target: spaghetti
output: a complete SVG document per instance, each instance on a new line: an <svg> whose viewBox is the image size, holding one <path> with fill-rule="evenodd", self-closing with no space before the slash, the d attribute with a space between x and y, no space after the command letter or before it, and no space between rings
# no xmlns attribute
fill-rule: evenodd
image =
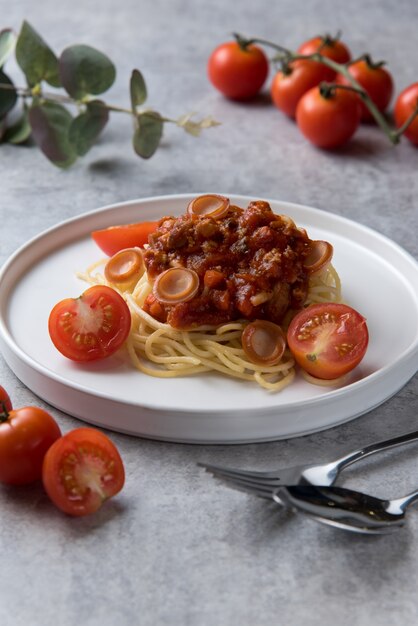
<svg viewBox="0 0 418 626"><path fill-rule="evenodd" d="M255 272L257 280L254 284L250 275L247 283L243 282L246 275L242 262L238 264L236 280L231 269L230 256L223 263L218 244L216 251L217 264L206 263L198 275L202 284L199 294L180 306L181 315L172 313L175 306L158 303L158 309L154 309L156 277L167 268L159 266L156 271L156 261L161 265L160 240L167 241L167 221L170 221L169 234L181 225L183 238L187 221L183 218L163 218L155 237L151 236L149 246L144 253L146 271L137 280L126 285L110 280L104 269L109 261L105 259L94 263L79 277L92 285L101 284L114 288L125 298L132 315L131 331L127 341L127 350L134 367L147 375L168 378L191 375L213 371L235 378L253 382L270 391L279 391L292 382L295 375L295 362L287 347L278 363L268 365L252 361L243 347L241 339L243 331L254 318L253 314L247 319L231 304L226 314L221 304L216 308L218 300L211 299L206 295L210 291L206 283L207 272L214 271L227 278L217 283L218 292L223 285L225 293L234 295L240 307L240 291L234 292L231 284L238 285L240 289L245 289L253 308L259 311L264 319L268 319L267 311L277 312L278 308L267 308L269 301L264 294L271 295L274 281L269 284L267 278ZM301 273L300 268L309 252L301 253L298 258L294 251L295 265L288 264L286 271L294 273L293 284L297 283L301 291L305 277L306 285L302 307L314 303L341 301L341 285L337 272L329 261L309 276L309 272ZM186 239L193 252L187 257L184 246L174 247L168 267L191 267L191 257L196 266L196 243L192 236L203 222L215 221L206 214L192 217L193 223L187 231ZM305 232L283 215L280 242L287 228L287 240L282 243L283 250L288 250L288 241L298 239L293 249L312 246ZM280 311L280 326L285 330L299 307L291 307L292 294L289 286L286 282L286 308ZM232 207L233 217L245 215L242 209ZM263 236L267 237L265 225L251 227L253 232L264 228ZM231 219L230 209L216 222ZM264 258L276 251L270 243L270 249L264 251ZM269 224L278 222L279 216L272 214ZM197 309L204 313L199 317L191 317ZM262 285L258 290L252 289L253 284ZM234 244L229 241L227 245L229 249ZM298 295L295 290L293 301ZM165 263L168 257L165 250ZM242 308L248 305L243 301ZM200 318L204 324L197 323ZM299 268L297 277L295 268ZM158 315L150 313L158 311Z"/></svg>

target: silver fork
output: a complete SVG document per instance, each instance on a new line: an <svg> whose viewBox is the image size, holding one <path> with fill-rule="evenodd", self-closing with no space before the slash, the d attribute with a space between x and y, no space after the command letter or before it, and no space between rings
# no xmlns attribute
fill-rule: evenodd
<svg viewBox="0 0 418 626"><path fill-rule="evenodd" d="M334 484L343 469L373 454L409 443L418 440L418 430L403 435L369 445L348 454L334 461L322 464L301 465L269 471L254 471L237 469L202 463L198 464L226 484L241 491L249 492L255 495L269 499L273 499L273 494L278 487L289 485L305 485L330 486ZM275 502L279 501L276 495Z"/></svg>

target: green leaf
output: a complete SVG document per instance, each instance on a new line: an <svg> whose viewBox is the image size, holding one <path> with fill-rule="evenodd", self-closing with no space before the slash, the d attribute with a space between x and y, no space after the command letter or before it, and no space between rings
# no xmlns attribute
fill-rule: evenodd
<svg viewBox="0 0 418 626"><path fill-rule="evenodd" d="M69 167L76 159L77 155L68 137L69 129L73 119L67 109L61 105L51 102L46 102L33 105L29 110L29 122L31 127L34 140L45 156L57 166L63 168Z"/></svg>
<svg viewBox="0 0 418 626"><path fill-rule="evenodd" d="M17 99L17 95L15 89L5 89L0 87L0 120L15 106ZM10 87L14 87L13 83L9 77L0 69L0 84L10 85Z"/></svg>
<svg viewBox="0 0 418 626"><path fill-rule="evenodd" d="M61 55L59 62L59 68L62 84L69 95L76 99L81 99L91 94L95 95L103 93L111 87L116 77L116 70L113 64L107 56L92 47L85 45L75 45L65 49Z"/></svg>
<svg viewBox="0 0 418 626"><path fill-rule="evenodd" d="M75 150L79 156L84 156L90 149L107 123L109 118L109 114L104 102L99 100L95 100L88 103L85 111L72 121L69 130L69 139Z"/></svg>
<svg viewBox="0 0 418 626"><path fill-rule="evenodd" d="M14 49L16 44L16 36L14 32L10 29L3 29L0 33L0 68L2 67L9 56L10 56Z"/></svg>
<svg viewBox="0 0 418 626"><path fill-rule="evenodd" d="M133 136L133 146L136 153L141 157L147 159L151 157L154 154L158 147L162 136L163 128L163 121L158 112L148 111L137 116L138 125Z"/></svg>
<svg viewBox="0 0 418 626"><path fill-rule="evenodd" d="M132 109L135 113L136 107L142 105L146 101L147 97L147 90L144 78L140 71L136 69L134 69L131 76L130 83L130 94Z"/></svg>
<svg viewBox="0 0 418 626"><path fill-rule="evenodd" d="M61 87L58 70L58 62L57 58L53 52L37 32L25 21L24 21L17 40L16 49L16 59L20 67L25 75L29 85L33 86L44 80L52 86L57 87Z"/></svg>
<svg viewBox="0 0 418 626"><path fill-rule="evenodd" d="M3 136L3 141L11 144L18 145L25 143L29 138L31 134L31 128L29 122L27 110L25 109L20 118L12 125L7 128Z"/></svg>

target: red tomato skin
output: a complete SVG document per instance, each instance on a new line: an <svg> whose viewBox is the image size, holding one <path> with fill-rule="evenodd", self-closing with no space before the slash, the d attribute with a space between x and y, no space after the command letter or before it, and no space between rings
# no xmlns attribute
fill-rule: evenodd
<svg viewBox="0 0 418 626"><path fill-rule="evenodd" d="M298 54L310 55L320 51L320 54L338 63L343 64L347 63L351 58L351 54L347 46L341 40L335 40L324 44L324 37L317 36L303 43L298 49ZM336 76L336 71L323 65L325 68L325 78L323 79L329 82L333 81Z"/></svg>
<svg viewBox="0 0 418 626"><path fill-rule="evenodd" d="M269 68L268 61L262 49L255 45L250 45L244 51L235 40L219 45L209 57L207 69L209 79L213 86L228 98L235 100L247 100L253 98L260 90L264 84L268 74Z"/></svg>
<svg viewBox="0 0 418 626"><path fill-rule="evenodd" d="M356 310L344 304L329 303L314 304L299 312L290 323L287 334L287 339L289 348L300 367L313 376L320 379L331 380L342 376L350 371L360 363L363 358L368 346L369 336L365 318ZM327 333L324 346L321 342L320 332L315 342L315 319L322 321L325 315L334 317L338 332ZM352 343L352 348L347 352L346 344ZM313 325L314 339L310 334ZM327 324L334 324L333 320Z"/></svg>
<svg viewBox="0 0 418 626"><path fill-rule="evenodd" d="M297 105L302 96L310 89L316 86L321 82L326 80L326 72L324 73L325 66L315 62L309 61L298 61L290 65L290 73L285 73L282 71L277 72L272 81L271 88L271 95L273 103L288 116L294 119L296 115L296 111Z"/></svg>
<svg viewBox="0 0 418 626"><path fill-rule="evenodd" d="M359 126L361 113L357 95L353 92L341 89L337 89L331 97L325 97L321 95L319 87L314 87L305 94L298 103L296 114L296 119L299 129L310 142L322 149L333 149L346 143L352 136Z"/></svg>
<svg viewBox="0 0 418 626"><path fill-rule="evenodd" d="M10 399L9 395L5 389L0 384L0 414L2 410L2 402L7 412L10 412L12 409L12 403Z"/></svg>
<svg viewBox="0 0 418 626"><path fill-rule="evenodd" d="M112 288L100 285L89 288L78 298L67 298L57 303L51 311L48 322L48 327L51 340L59 352L71 360L82 362L100 360L112 355L120 348L129 335L131 324L131 317L129 308L123 298ZM108 330L104 329L105 319L102 327L95 333L84 333L80 342L75 335L79 334L74 326L77 322L79 307L86 308L93 314L101 307L111 306L111 315ZM74 315L73 319L67 322L65 317L69 315ZM89 342L82 339L86 335L91 336Z"/></svg>
<svg viewBox="0 0 418 626"><path fill-rule="evenodd" d="M48 451L43 461L42 478L44 487L49 497L58 509L71 516L84 516L96 512L106 500L120 492L125 482L125 472L123 462L117 448L109 438L102 432L92 428L82 427L71 431L55 442Z"/></svg>
<svg viewBox="0 0 418 626"><path fill-rule="evenodd" d="M28 484L40 479L42 475L42 466L44 457L47 451L54 442L62 436L59 426L50 414L38 407L24 407L10 411L7 420L0 424L0 482L11 485L21 485Z"/></svg>
<svg viewBox="0 0 418 626"><path fill-rule="evenodd" d="M412 84L403 90L398 96L395 104L394 113L396 127L398 128L402 126L418 106L418 81L417 83ZM418 146L418 115L408 127L404 133L403 133L411 143Z"/></svg>
<svg viewBox="0 0 418 626"><path fill-rule="evenodd" d="M95 231L91 233L92 238L102 251L109 256L112 256L121 250L127 248L138 247L142 248L148 241L148 236L155 231L158 226L158 222L147 221L147 222L113 226L108 228Z"/></svg>
<svg viewBox="0 0 418 626"><path fill-rule="evenodd" d="M362 60L349 66L348 70L353 77L368 94L380 111L383 112L387 109L393 95L394 85L391 74L383 67L373 68L366 61ZM361 117L363 121L369 122L375 119L360 97ZM343 75L338 75L336 82L347 85L351 85L350 81Z"/></svg>

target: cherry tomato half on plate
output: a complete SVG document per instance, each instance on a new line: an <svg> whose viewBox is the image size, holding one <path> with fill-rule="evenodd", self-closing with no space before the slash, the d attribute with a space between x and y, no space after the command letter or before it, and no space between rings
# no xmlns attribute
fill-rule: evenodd
<svg viewBox="0 0 418 626"><path fill-rule="evenodd" d="M17 409L0 412L0 482L12 485L20 485L32 483L42 477L42 465L45 454L51 445L62 435L59 427L51 415L42 409L35 407L25 407Z"/></svg>
<svg viewBox="0 0 418 626"><path fill-rule="evenodd" d="M209 78L214 87L228 98L238 100L246 100L252 98L259 92L267 77L269 69L268 61L262 49L255 45L250 45L244 49L235 40L219 45L210 56L207 69Z"/></svg>
<svg viewBox="0 0 418 626"><path fill-rule="evenodd" d="M396 126L399 128L405 123L414 111L418 110L418 81L404 89L399 95L396 101L394 112ZM418 117L417 115L411 123L403 133L409 140L413 144L418 145Z"/></svg>
<svg viewBox="0 0 418 626"><path fill-rule="evenodd" d="M360 123L361 111L357 94L342 88L335 88L329 95L325 95L320 87L314 87L302 96L297 106L296 113L297 124L303 135L313 144L324 149L333 149L346 143L356 131Z"/></svg>
<svg viewBox="0 0 418 626"><path fill-rule="evenodd" d="M109 256L112 256L122 249L139 247L142 248L148 241L148 236L155 231L158 226L158 222L150 221L139 223L134 223L126 225L117 225L105 229L94 231L90 235L103 252Z"/></svg>
<svg viewBox="0 0 418 626"><path fill-rule="evenodd" d="M75 361L91 361L105 358L115 353L122 345L130 332L131 318L129 309L123 298L112 288L99 285L87 289L79 298L66 298L55 305L50 314L48 323L50 337L56 348L66 357Z"/></svg>
<svg viewBox="0 0 418 626"><path fill-rule="evenodd" d="M345 304L327 303L312 305L298 313L291 322L288 329L287 338L288 345L297 363L307 372L313 376L322 379L330 380L340 377L353 369L363 358L368 345L368 331L365 318L355 310Z"/></svg>
<svg viewBox="0 0 418 626"><path fill-rule="evenodd" d="M42 477L45 490L52 501L61 511L73 516L83 516L93 513L99 509L106 500L115 495L123 488L125 477L124 465L116 446L103 432L94 429L82 427L71 431L55 442L49 449L44 459Z"/></svg>
<svg viewBox="0 0 418 626"><path fill-rule="evenodd" d="M8 412L12 410L12 403L10 399L9 395L5 389L0 384L0 412L4 409Z"/></svg>

